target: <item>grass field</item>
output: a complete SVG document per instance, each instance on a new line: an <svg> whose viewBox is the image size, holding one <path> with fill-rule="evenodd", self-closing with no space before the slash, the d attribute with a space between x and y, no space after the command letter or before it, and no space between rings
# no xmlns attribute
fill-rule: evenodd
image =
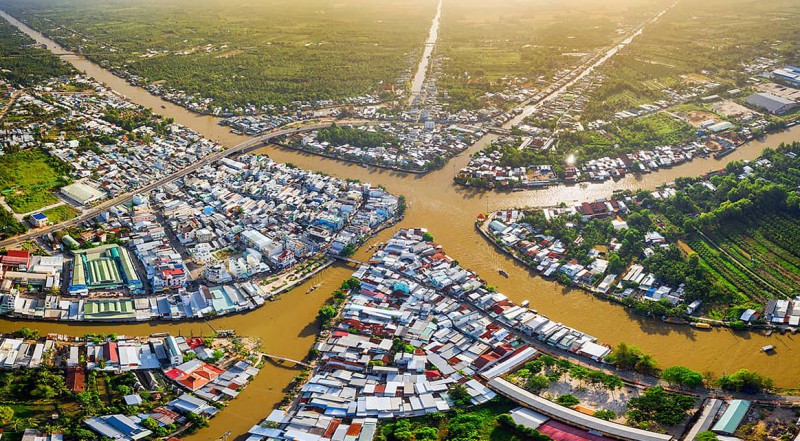
<svg viewBox="0 0 800 441"><path fill-rule="evenodd" d="M50 191L65 184L65 176L68 172L67 166L41 150L35 149L0 156L0 191L11 208L18 213L27 213L57 202L59 201Z"/></svg>
<svg viewBox="0 0 800 441"><path fill-rule="evenodd" d="M52 223L58 223L75 218L79 213L75 208L69 205L59 205L61 206L54 207L44 211L43 212L48 218Z"/></svg>
<svg viewBox="0 0 800 441"><path fill-rule="evenodd" d="M376 92L380 82L395 82L418 61L436 5L435 0L355 0L344 2L332 0L268 0L238 4L217 0L178 0L167 2L155 0L1 0L0 4L30 24L72 48L80 47L89 58L110 66L121 67L148 80L213 99L215 105L232 107L248 103L285 105L297 100L336 99Z"/></svg>

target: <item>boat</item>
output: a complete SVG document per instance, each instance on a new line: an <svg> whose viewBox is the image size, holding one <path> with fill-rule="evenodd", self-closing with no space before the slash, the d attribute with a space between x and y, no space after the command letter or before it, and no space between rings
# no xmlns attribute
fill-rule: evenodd
<svg viewBox="0 0 800 441"><path fill-rule="evenodd" d="M509 276L509 275L506 271L502 269L498 269L498 273L502 276L508 278Z"/></svg>
<svg viewBox="0 0 800 441"><path fill-rule="evenodd" d="M761 348L761 351L765 353L770 353L774 351L775 349L774 345L766 345Z"/></svg>
<svg viewBox="0 0 800 441"><path fill-rule="evenodd" d="M692 323L692 325L694 328L701 329L711 329L711 325L707 323L703 322L694 322L696 323Z"/></svg>
<svg viewBox="0 0 800 441"><path fill-rule="evenodd" d="M526 300L524 301L519 305L523 308L529 307L528 306L530 302L529 300Z"/></svg>
<svg viewBox="0 0 800 441"><path fill-rule="evenodd" d="M685 324L688 322L684 319L679 317L666 317L662 320L666 323L677 324Z"/></svg>
<svg viewBox="0 0 800 441"><path fill-rule="evenodd" d="M162 110L163 109L166 109L166 106L165 105L161 105Z"/></svg>
<svg viewBox="0 0 800 441"><path fill-rule="evenodd" d="M322 283L317 283L319 284L314 285L308 289L307 294L312 292L314 291L321 286Z"/></svg>

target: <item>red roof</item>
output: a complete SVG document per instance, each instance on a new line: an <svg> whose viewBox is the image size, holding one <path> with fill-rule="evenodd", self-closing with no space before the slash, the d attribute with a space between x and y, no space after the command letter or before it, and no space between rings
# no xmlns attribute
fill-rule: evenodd
<svg viewBox="0 0 800 441"><path fill-rule="evenodd" d="M103 345L103 358L108 361L117 362L119 361L118 355L117 344L116 342L108 342Z"/></svg>
<svg viewBox="0 0 800 441"><path fill-rule="evenodd" d="M608 441L608 438L596 435L584 430L570 426L560 422L552 420L549 420L537 429L539 431L549 436L555 441Z"/></svg>
<svg viewBox="0 0 800 441"><path fill-rule="evenodd" d="M30 260L30 254L28 251L18 250L9 250L6 255L5 255L0 258L0 262L7 264L15 265L22 264L28 264Z"/></svg>

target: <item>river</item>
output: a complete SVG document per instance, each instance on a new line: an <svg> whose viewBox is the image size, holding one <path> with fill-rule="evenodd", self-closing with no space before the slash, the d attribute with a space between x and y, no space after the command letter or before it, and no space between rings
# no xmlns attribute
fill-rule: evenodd
<svg viewBox="0 0 800 441"><path fill-rule="evenodd" d="M492 285L515 301L530 300L531 307L553 319L598 337L601 342L615 344L622 341L639 346L656 358L662 367L679 364L701 371L711 371L717 374L730 373L741 367L757 370L773 378L781 387L796 387L800 372L800 349L797 344L798 336L733 332L726 329L696 330L687 326L671 325L633 315L620 306L598 299L580 290L572 290L531 275L527 269L500 253L474 230L474 219L479 213L492 209L572 203L604 197L619 189L651 189L682 176L696 176L722 167L729 161L756 158L765 147L800 139L800 125L746 145L721 160L701 159L676 167L641 176L628 176L621 180L510 193L485 192L455 186L452 180L455 172L468 163L470 154L480 149L494 138L488 136L448 163L443 169L421 176L365 167L273 147L266 147L260 151L276 160L341 177L356 178L384 186L393 193L406 195L409 206L405 221L379 235L369 243L384 241L401 227L426 227L453 257L464 266L475 270ZM242 335L261 338L267 352L294 358L303 356L312 345L316 328L313 324L317 310L338 284L353 272L342 265L326 270L309 282L260 309L246 314L216 319L212 323L218 329L234 329ZM265 416L282 395L281 391L297 371L270 366L206 429L189 439L215 439L228 430L238 435ZM131 99L228 146L240 143L247 138L229 133L214 117L197 115L153 96L143 89L135 87L82 57L72 55L64 57L78 68ZM209 330L205 323L115 325L111 327L42 322L28 324L44 331L78 335L91 332L115 332L119 334L142 335L158 332L206 334ZM58 53L63 50L40 34L11 19L13 24ZM10 331L22 326L21 322L0 320L0 331ZM758 349L767 344L776 345L775 355L762 354ZM324 281L324 286L307 295L308 286ZM360 260L369 255L366 246L354 256ZM496 271L502 267L511 277L503 278Z"/></svg>
<svg viewBox="0 0 800 441"><path fill-rule="evenodd" d="M411 85L411 92L408 103L413 103L414 99L420 95L425 82L426 74L432 53L438 38L438 32L442 8L443 0L439 0L435 15L432 21L428 37L426 41L421 59Z"/></svg>

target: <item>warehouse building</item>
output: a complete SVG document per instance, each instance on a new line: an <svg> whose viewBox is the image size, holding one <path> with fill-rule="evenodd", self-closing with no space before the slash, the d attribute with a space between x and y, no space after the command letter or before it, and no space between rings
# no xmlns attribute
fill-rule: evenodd
<svg viewBox="0 0 800 441"><path fill-rule="evenodd" d="M75 250L73 253L75 257L69 292L74 295L88 295L90 290L101 289L113 289L125 287L135 293L140 293L143 289L143 285L136 273L133 263L127 250L117 245L111 244L87 250Z"/></svg>
<svg viewBox="0 0 800 441"><path fill-rule="evenodd" d="M62 195L82 205L85 205L104 197L105 193L93 187L83 183L78 182L64 187L60 190Z"/></svg>
<svg viewBox="0 0 800 441"><path fill-rule="evenodd" d="M759 109L763 109L770 113L777 115L781 115L789 112L798 107L798 103L769 93L754 93L746 98L745 102L749 105Z"/></svg>

